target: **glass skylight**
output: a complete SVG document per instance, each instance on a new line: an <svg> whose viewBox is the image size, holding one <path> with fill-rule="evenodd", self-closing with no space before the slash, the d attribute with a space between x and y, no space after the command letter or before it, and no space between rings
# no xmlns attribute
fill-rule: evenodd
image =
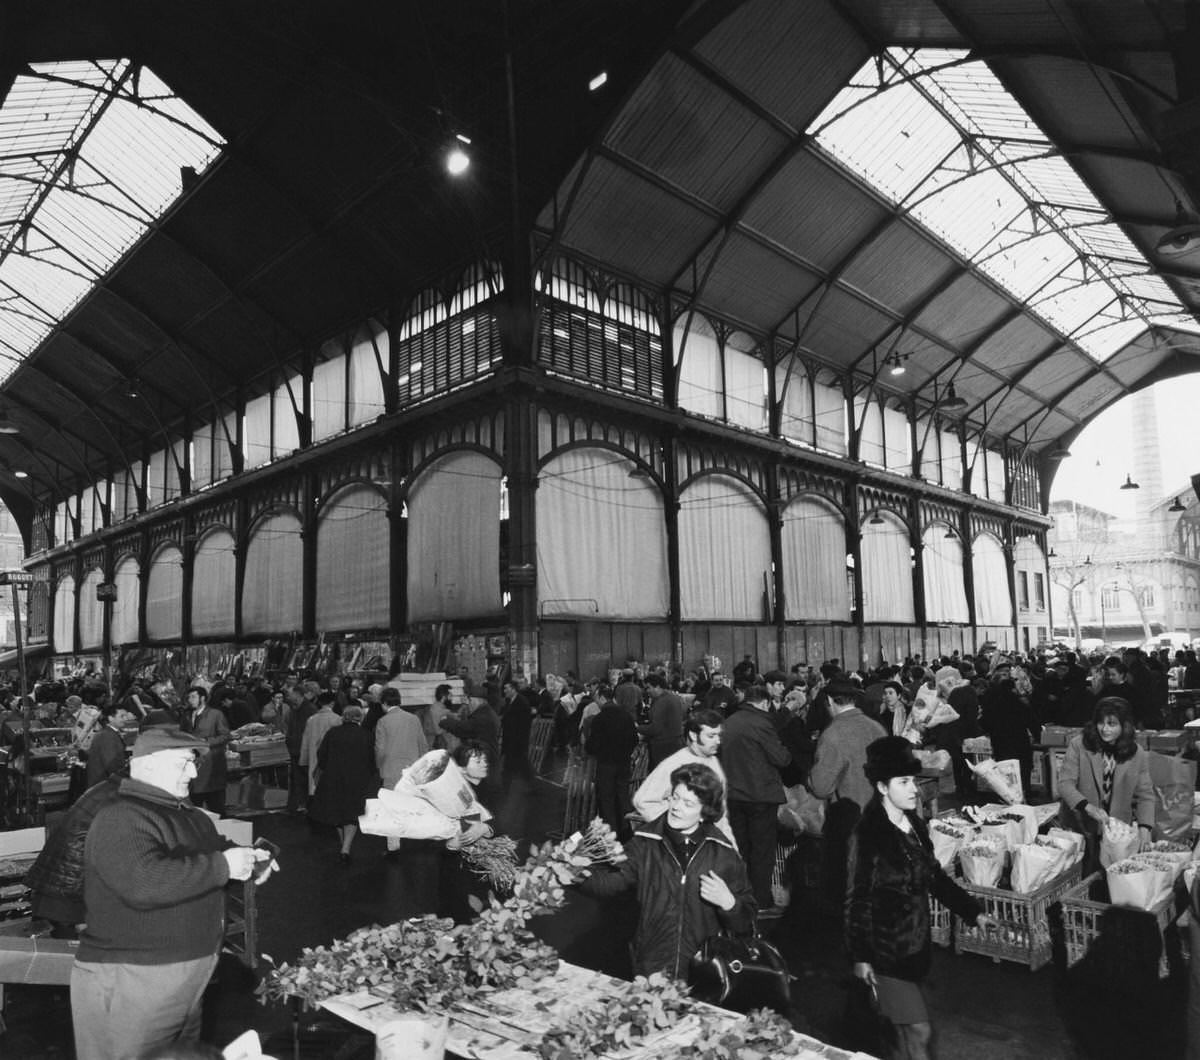
<svg viewBox="0 0 1200 1060"><path fill-rule="evenodd" d="M181 166L203 173L225 145L219 135L147 68L118 59L35 65L17 77L0 110L0 383L34 350L181 193Z"/></svg>
<svg viewBox="0 0 1200 1060"><path fill-rule="evenodd" d="M867 62L807 130L824 150L940 238L1100 363L1154 324L1182 318L1187 330L1200 330L1191 315L1116 224L1068 162L981 60L968 60L966 51L892 48Z"/></svg>

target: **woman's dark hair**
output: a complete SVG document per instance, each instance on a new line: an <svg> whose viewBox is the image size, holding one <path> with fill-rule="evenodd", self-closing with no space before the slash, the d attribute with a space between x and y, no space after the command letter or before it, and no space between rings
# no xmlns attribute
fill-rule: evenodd
<svg viewBox="0 0 1200 1060"><path fill-rule="evenodd" d="M669 777L670 788L672 792L681 784L700 799L702 819L713 821L720 819L724 812L724 784L712 769L699 763L688 763L673 770Z"/></svg>
<svg viewBox="0 0 1200 1060"><path fill-rule="evenodd" d="M1083 745L1089 751L1098 752L1102 749L1103 743L1098 732L1098 724L1106 717L1112 717L1120 721L1121 731L1115 742L1113 754L1118 762L1126 761L1134 756L1138 747L1135 736L1130 704L1122 697L1108 696L1098 700L1091 719L1083 727L1082 739Z"/></svg>
<svg viewBox="0 0 1200 1060"><path fill-rule="evenodd" d="M491 752L487 744L476 740L467 740L460 743L451 754L452 758L459 767L465 769L472 757L483 757L491 768Z"/></svg>

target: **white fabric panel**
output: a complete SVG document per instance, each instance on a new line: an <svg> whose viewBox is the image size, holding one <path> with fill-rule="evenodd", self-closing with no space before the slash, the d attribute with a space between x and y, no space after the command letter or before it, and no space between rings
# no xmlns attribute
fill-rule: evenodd
<svg viewBox="0 0 1200 1060"><path fill-rule="evenodd" d="M752 354L727 347L725 353L726 413L727 422L756 430L766 430L767 418L764 366L762 360Z"/></svg>
<svg viewBox="0 0 1200 1060"><path fill-rule="evenodd" d="M786 361L776 369L776 394L781 396L781 432L784 437L809 445L814 445L814 427L812 394L808 378L798 362L792 362L790 367Z"/></svg>
<svg viewBox="0 0 1200 1060"><path fill-rule="evenodd" d="M973 541L973 567L976 625L1010 625L1012 621L1012 607L1009 594L1005 556L1000 542L990 535L981 534Z"/></svg>
<svg viewBox="0 0 1200 1060"><path fill-rule="evenodd" d="M971 495L982 498L987 496L986 463L985 451L978 439L967 439L965 448L966 458L966 467L971 468Z"/></svg>
<svg viewBox="0 0 1200 1060"><path fill-rule="evenodd" d="M182 635L182 620L183 558L180 550L172 546L162 549L150 563L147 583L146 622L147 638L154 640L179 640Z"/></svg>
<svg viewBox="0 0 1200 1060"><path fill-rule="evenodd" d="M919 474L929 482L940 483L939 441L940 437L936 426L931 423L929 417L923 417L918 419L916 426L916 443L920 448L921 457Z"/></svg>
<svg viewBox="0 0 1200 1060"><path fill-rule="evenodd" d="M92 485L83 490L81 494L80 517L80 536L85 536L93 532L97 528L95 497L95 489Z"/></svg>
<svg viewBox="0 0 1200 1060"><path fill-rule="evenodd" d="M237 443L237 418L235 413L230 412L223 417L224 427L220 421L214 422L213 481L220 481L233 474L233 458L231 446Z"/></svg>
<svg viewBox="0 0 1200 1060"><path fill-rule="evenodd" d="M271 453L270 432L272 395L268 393L247 402L243 422L243 440L242 445L245 469L256 467L269 461Z"/></svg>
<svg viewBox="0 0 1200 1060"><path fill-rule="evenodd" d="M68 575L60 580L55 591L53 633L53 650L60 654L75 652L74 635L75 584L74 578Z"/></svg>
<svg viewBox="0 0 1200 1060"><path fill-rule="evenodd" d="M213 483L213 462L212 458L214 425L210 422L197 427L193 433L192 448L192 487L198 489Z"/></svg>
<svg viewBox="0 0 1200 1060"><path fill-rule="evenodd" d="M961 446L957 435L953 432L943 431L941 435L941 451L942 485L949 489L962 490L962 463Z"/></svg>
<svg viewBox="0 0 1200 1060"><path fill-rule="evenodd" d="M699 315L692 315L685 339L682 325L690 319L685 315L675 329L675 350L678 363L682 344L682 361L679 368L678 403L680 407L696 413L720 419L723 414L723 390L721 352L715 335L707 323Z"/></svg>
<svg viewBox="0 0 1200 1060"><path fill-rule="evenodd" d="M379 366L381 362L385 371L388 367L388 338L385 329L372 322L372 334L361 329L351 350L350 368L349 418L352 427L375 419L385 411L385 399L383 383ZM423 365L426 374L431 371L432 365ZM378 361L374 346L378 346Z"/></svg>
<svg viewBox="0 0 1200 1060"><path fill-rule="evenodd" d="M276 388L273 405L274 425L274 436L272 446L272 458L286 457L299 447L299 433L296 412L293 403L293 395L297 406L303 410L303 378L298 374L291 377L290 386L282 385Z"/></svg>
<svg viewBox="0 0 1200 1060"><path fill-rule="evenodd" d="M499 572L500 466L481 453L464 451L447 454L423 471L408 495L407 584L409 622L492 615L502 612Z"/></svg>
<svg viewBox="0 0 1200 1060"><path fill-rule="evenodd" d="M113 603L110 621L110 641L114 646L138 643L139 638L138 617L140 580L138 559L127 555L116 567L113 580L117 591L117 600Z"/></svg>
<svg viewBox="0 0 1200 1060"><path fill-rule="evenodd" d="M123 520L136 512L136 494L134 486L127 471L123 469L119 469L114 472L112 483L112 518L114 522Z"/></svg>
<svg viewBox="0 0 1200 1060"><path fill-rule="evenodd" d="M910 475L912 466L910 427L908 416L903 410L884 406L883 413L886 464L887 468L901 474Z"/></svg>
<svg viewBox="0 0 1200 1060"><path fill-rule="evenodd" d="M570 614L592 618L631 619L663 619L669 611L669 585L666 526L661 494L648 480L629 479L630 460L609 450L581 448L558 454L540 473L537 494L538 556L538 590L543 615ZM596 600L599 610L593 611L587 599Z"/></svg>
<svg viewBox="0 0 1200 1060"><path fill-rule="evenodd" d="M63 501L56 505L54 530L55 544L63 544L71 539L71 524L69 519L67 502Z"/></svg>
<svg viewBox="0 0 1200 1060"><path fill-rule="evenodd" d="M300 520L291 512L271 515L260 521L253 531L247 546L243 585L242 608L243 633L250 634L291 631L300 629L303 623L303 550Z"/></svg>
<svg viewBox="0 0 1200 1060"><path fill-rule="evenodd" d="M314 365L310 399L313 418L313 442L336 435L346 428L346 358L343 354Z"/></svg>
<svg viewBox="0 0 1200 1060"><path fill-rule="evenodd" d="M92 569L85 575L81 584L79 602L79 647L81 651L91 651L100 649L103 645L103 603L96 598L96 590L103 580L103 572L98 569Z"/></svg>
<svg viewBox="0 0 1200 1060"><path fill-rule="evenodd" d="M813 385L816 423L816 445L819 449L837 455L847 455L845 404L843 393L840 387L816 381Z"/></svg>
<svg viewBox="0 0 1200 1060"><path fill-rule="evenodd" d="M987 458L987 471L986 475L988 487L988 495L991 500L1003 503L1004 499L1005 482L1004 459L1003 455L1000 451L989 448L986 452Z"/></svg>
<svg viewBox="0 0 1200 1060"><path fill-rule="evenodd" d="M861 545L864 621L910 623L915 621L912 586L912 568L910 540L906 527L890 513L881 512L882 524L863 523Z"/></svg>
<svg viewBox="0 0 1200 1060"><path fill-rule="evenodd" d="M861 424L861 432L859 446L859 458L864 461L882 467L885 459L883 431L883 421L881 408L878 402L873 400L864 401L863 397L855 397L853 402L854 416L856 426Z"/></svg>
<svg viewBox="0 0 1200 1060"><path fill-rule="evenodd" d="M152 453L148 462L146 477L147 505L152 508L164 503L166 496L166 467L168 460L166 449Z"/></svg>
<svg viewBox="0 0 1200 1060"><path fill-rule="evenodd" d="M764 574L769 585L771 574L770 536L765 511L754 493L738 481L711 474L693 482L682 495L678 520L679 532L681 611L683 620L764 621L766 617L763 604Z"/></svg>
<svg viewBox="0 0 1200 1060"><path fill-rule="evenodd" d="M386 500L379 491L362 483L342 490L323 507L317 529L316 621L317 629L341 631L390 627L390 578L380 574L389 570L390 536Z"/></svg>
<svg viewBox="0 0 1200 1060"><path fill-rule="evenodd" d="M171 450L167 452L165 467L165 485L164 500L169 501L179 497L181 492L180 470L186 468L186 455L185 451L187 443L180 439L173 443Z"/></svg>
<svg viewBox="0 0 1200 1060"><path fill-rule="evenodd" d="M783 514L782 537L782 555L785 602L785 620L823 620L848 621L851 616L851 605L846 586L846 536L842 516L836 510L813 498L800 497L788 505Z"/></svg>
<svg viewBox="0 0 1200 1060"><path fill-rule="evenodd" d="M191 616L192 635L196 637L219 636L232 636L235 631L236 571L235 542L230 531L222 529L209 533L200 540L193 557Z"/></svg>
<svg viewBox="0 0 1200 1060"><path fill-rule="evenodd" d="M927 620L931 622L968 622L969 612L965 589L963 554L960 540L957 536L947 538L947 524L933 524L925 529L922 536L923 580Z"/></svg>

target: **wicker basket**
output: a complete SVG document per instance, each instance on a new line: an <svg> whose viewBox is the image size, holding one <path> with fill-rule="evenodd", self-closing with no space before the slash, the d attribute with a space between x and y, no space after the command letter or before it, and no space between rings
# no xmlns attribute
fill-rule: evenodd
<svg viewBox="0 0 1200 1060"><path fill-rule="evenodd" d="M964 889L982 903L985 912L999 923L995 928L979 928L958 920L955 929L955 950L959 953L977 953L991 956L995 961L1008 960L1028 965L1032 972L1048 963L1052 955L1048 913L1050 907L1060 901L1068 890L1080 882L1081 866L1077 863L1069 869L1034 892L1024 895L1006 890L963 884Z"/></svg>
<svg viewBox="0 0 1200 1060"><path fill-rule="evenodd" d="M1174 892L1148 911L1113 906L1108 900L1107 878L1105 872L1095 872L1068 891L1062 898L1062 913L1067 966L1071 967L1089 954L1103 927L1112 943L1093 955L1098 961L1107 958L1126 975L1129 968L1157 960L1159 978L1166 978L1170 971L1163 934L1178 915ZM1155 921L1156 932L1149 927L1151 917Z"/></svg>
<svg viewBox="0 0 1200 1060"><path fill-rule="evenodd" d="M933 943L940 946L950 946L952 939L952 918L950 909L944 905L931 895L929 899L931 931L931 938Z"/></svg>

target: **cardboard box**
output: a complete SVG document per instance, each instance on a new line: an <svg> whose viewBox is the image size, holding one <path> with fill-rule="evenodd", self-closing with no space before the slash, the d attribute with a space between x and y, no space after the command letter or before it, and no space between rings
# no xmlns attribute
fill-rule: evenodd
<svg viewBox="0 0 1200 1060"><path fill-rule="evenodd" d="M0 937L0 983L58 984L63 985L69 984L72 968L79 945L79 941L63 939Z"/></svg>
<svg viewBox="0 0 1200 1060"><path fill-rule="evenodd" d="M1056 725L1044 725L1041 734L1041 744L1048 747L1066 747L1074 736L1082 732L1081 728Z"/></svg>
<svg viewBox="0 0 1200 1060"><path fill-rule="evenodd" d="M1188 748L1195 734L1189 734L1181 730L1160 730L1149 734L1148 749L1171 755L1180 753Z"/></svg>

